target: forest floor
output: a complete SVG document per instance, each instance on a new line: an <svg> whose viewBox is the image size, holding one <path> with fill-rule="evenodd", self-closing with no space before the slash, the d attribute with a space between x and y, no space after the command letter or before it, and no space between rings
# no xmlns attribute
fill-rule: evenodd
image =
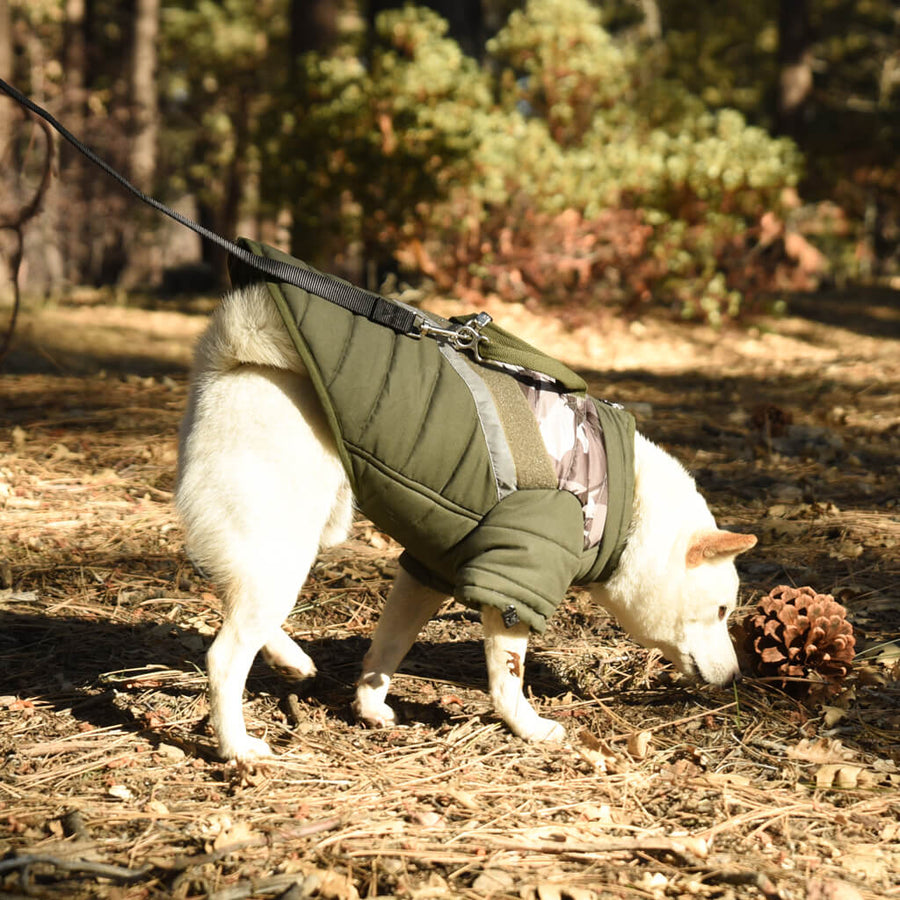
<svg viewBox="0 0 900 900"><path fill-rule="evenodd" d="M509 735L490 712L477 620L455 605L430 622L391 691L404 725L365 731L350 716L353 683L399 551L395 544L359 520L350 541L320 557L286 627L316 660L321 675L311 684L292 686L258 663L250 676L245 707L250 732L266 736L280 755L266 765L242 769L215 761L207 720L203 658L221 615L216 589L187 562L172 502L178 422L185 404L190 346L205 322L200 312L101 305L90 294L24 313L0 390L0 894L36 898L358 898L681 898L850 900L900 896L900 293L851 292L797 298L788 317L726 332L654 321L569 327L514 306L490 308L500 322L584 371L594 394L630 404L641 429L689 466L722 524L754 531L761 543L740 559L744 613L777 584L809 585L845 603L857 637L857 660L841 692L826 701L802 702L758 680L746 679L736 692L685 683L659 657L636 646L578 591L570 593L545 635L535 640L527 682L539 709L567 725L569 740L557 746L527 745Z"/></svg>

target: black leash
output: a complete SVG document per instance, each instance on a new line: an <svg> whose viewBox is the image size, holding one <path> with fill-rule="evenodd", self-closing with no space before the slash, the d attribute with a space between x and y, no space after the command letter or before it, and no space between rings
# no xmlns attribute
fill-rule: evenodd
<svg viewBox="0 0 900 900"><path fill-rule="evenodd" d="M255 254L186 217L140 190L77 138L48 112L1 78L0 89L32 113L45 121L83 155L140 200L225 250L237 259L280 282L290 284L329 301L399 333L413 335L432 334L437 337L445 337L453 343L468 339L467 350L471 343L471 336L460 334L466 329L474 331L470 326L451 326L449 335L446 327L437 327L416 309L365 290L335 277ZM476 334L475 346L486 337Z"/></svg>

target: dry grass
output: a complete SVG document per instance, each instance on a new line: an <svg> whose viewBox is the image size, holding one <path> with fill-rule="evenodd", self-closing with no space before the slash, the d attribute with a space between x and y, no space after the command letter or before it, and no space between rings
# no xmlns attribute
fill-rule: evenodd
<svg viewBox="0 0 900 900"><path fill-rule="evenodd" d="M509 736L489 712L478 623L462 608L450 607L428 626L392 692L405 723L389 730L363 731L348 716L353 679L398 554L395 546L361 520L349 542L320 559L287 627L315 658L321 674L312 685L290 685L260 665L250 676L246 708L249 728L272 742L281 755L265 767L243 770L214 761L207 724L203 656L218 623L216 590L187 564L171 503L175 434L185 395L184 375L145 377L6 374L0 474L0 893L45 898L445 897L550 898L775 898L809 900L900 897L900 614L898 610L900 356L895 334L851 332L839 324L798 318L784 322L781 336L699 335L692 359L690 331L624 330L615 338L619 357L643 362L588 376L598 394L635 401L641 427L691 466L721 519L757 530L762 545L742 562L747 603L779 583L811 584L847 603L862 653L844 692L827 706L801 703L751 680L734 692L683 685L659 659L632 644L578 592L569 595L552 628L536 645L529 672L530 689L542 711L566 723L570 738L564 746L528 746ZM780 437L758 431L751 415L761 401L790 411L799 430ZM664 375L647 363L664 358Z"/></svg>

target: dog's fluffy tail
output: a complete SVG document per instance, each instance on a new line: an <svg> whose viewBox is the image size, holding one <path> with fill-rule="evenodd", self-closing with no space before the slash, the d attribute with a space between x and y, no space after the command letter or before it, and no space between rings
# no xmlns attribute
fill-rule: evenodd
<svg viewBox="0 0 900 900"><path fill-rule="evenodd" d="M244 365L256 365L282 369L302 374L306 371L285 329L280 315L265 286L260 284L236 290L225 296L213 314L209 326L197 345L195 367L198 372L225 372Z"/></svg>

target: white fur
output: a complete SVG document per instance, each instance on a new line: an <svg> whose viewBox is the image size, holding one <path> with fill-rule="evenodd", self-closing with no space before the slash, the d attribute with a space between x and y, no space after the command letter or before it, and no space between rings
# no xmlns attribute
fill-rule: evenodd
<svg viewBox="0 0 900 900"><path fill-rule="evenodd" d="M217 309L197 348L190 398L181 431L176 502L185 524L191 556L222 586L225 621L208 654L211 719L223 758L244 760L270 754L267 743L246 733L242 711L242 690L256 652L291 677L301 679L315 675L315 665L282 629L318 550L344 540L352 517L350 489L318 399L264 287L230 293ZM727 683L738 674L736 657L727 633L727 618L736 603L737 582L732 549L691 568L685 563L688 550L703 534L716 533L713 518L691 479L677 462L639 434L635 440L635 504L629 539L617 571L606 585L593 587L594 595L640 643L660 650L681 669L715 683ZM390 680L420 630L446 599L403 572L396 580L364 661L353 710L367 724L384 727L395 720L386 700ZM491 698L497 712L515 734L530 740L561 740L563 726L537 715L521 690L529 630L521 625L506 629L497 610L487 607L482 613Z"/></svg>
<svg viewBox="0 0 900 900"><path fill-rule="evenodd" d="M694 568L685 567L687 551L696 534L717 529L713 517L692 478L674 458L638 433L635 438L635 505L628 540L617 569L607 583L589 588L595 599L609 611L629 634L643 646L657 648L685 674L698 674L708 683L727 684L740 674L727 623L737 603L738 578L731 555L721 556Z"/></svg>

